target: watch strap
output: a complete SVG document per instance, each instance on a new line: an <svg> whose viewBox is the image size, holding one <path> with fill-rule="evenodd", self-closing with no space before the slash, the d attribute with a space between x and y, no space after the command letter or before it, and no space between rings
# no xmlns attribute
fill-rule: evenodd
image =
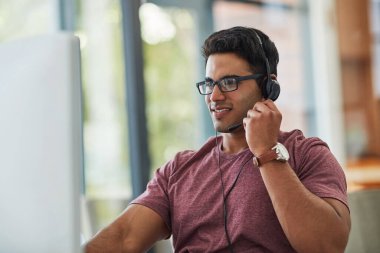
<svg viewBox="0 0 380 253"><path fill-rule="evenodd" d="M275 149L272 149L268 151L257 157L255 156L253 159L253 161L256 166L260 166L270 161L275 160L277 159L278 155Z"/></svg>

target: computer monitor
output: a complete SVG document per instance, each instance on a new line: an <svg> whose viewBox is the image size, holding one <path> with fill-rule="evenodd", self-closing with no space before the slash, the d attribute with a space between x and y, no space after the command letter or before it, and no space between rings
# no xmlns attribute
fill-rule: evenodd
<svg viewBox="0 0 380 253"><path fill-rule="evenodd" d="M0 252L15 253L21 252L56 253L80 253L80 197L82 177L82 125L79 39L67 33L56 33L0 44Z"/></svg>

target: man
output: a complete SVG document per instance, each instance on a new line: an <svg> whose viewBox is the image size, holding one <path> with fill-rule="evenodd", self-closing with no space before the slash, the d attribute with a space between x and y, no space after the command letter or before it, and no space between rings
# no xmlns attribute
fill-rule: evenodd
<svg viewBox="0 0 380 253"><path fill-rule="evenodd" d="M206 62L206 80L197 84L199 92L204 96L216 130L222 134L218 137L211 138L197 151L184 151L177 154L173 159L157 170L146 191L129 205L125 212L110 225L96 235L86 246L86 252L145 252L157 241L173 236L173 245L176 252L344 252L350 229L350 218L347 204L346 185L344 173L324 142L316 138L305 138L299 130L288 132L280 131L282 115L272 100L277 98L280 87L276 80L278 55L275 45L263 32L251 28L235 27L214 33L204 42L203 51Z"/></svg>

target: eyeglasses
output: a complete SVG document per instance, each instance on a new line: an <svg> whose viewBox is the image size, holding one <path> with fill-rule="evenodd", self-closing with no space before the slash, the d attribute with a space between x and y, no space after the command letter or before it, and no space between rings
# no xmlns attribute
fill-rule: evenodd
<svg viewBox="0 0 380 253"><path fill-rule="evenodd" d="M246 80L253 79L257 79L265 75L263 74L254 74L252 75L243 76L231 77L227 77L222 79L218 81L214 81L211 79L196 83L198 90L201 95L208 95L212 93L213 91L214 86L217 85L220 91L223 92L229 92L237 90L239 82Z"/></svg>

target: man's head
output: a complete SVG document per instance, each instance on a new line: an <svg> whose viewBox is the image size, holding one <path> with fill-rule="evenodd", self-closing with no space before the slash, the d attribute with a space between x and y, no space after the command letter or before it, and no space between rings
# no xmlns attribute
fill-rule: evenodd
<svg viewBox="0 0 380 253"><path fill-rule="evenodd" d="M265 64L265 55L268 60L270 68L269 73L273 74L277 76L277 66L279 61L279 57L277 49L274 43L270 40L268 36L258 29L238 26L216 32L211 35L206 39L202 48L202 53L205 59L206 63L210 55L218 53L234 53L248 62L251 66L253 71L257 73L266 73ZM258 36L259 36L262 43L262 47L260 46ZM264 56L263 48L265 52Z"/></svg>
<svg viewBox="0 0 380 253"><path fill-rule="evenodd" d="M206 81L198 84L199 91L203 94L206 94L205 99L210 111L216 130L220 132L228 132L231 127L242 122L248 110L252 108L255 103L263 99L260 85L266 76L266 65L265 56L268 57L270 68L270 73L273 73L273 79L277 73L278 54L273 42L264 34L260 31L251 28L237 27L220 31L213 34L205 41L203 48L203 52L206 62ZM255 74L263 74L258 78ZM259 44L261 39L263 46ZM264 54L262 47L266 50ZM260 35L260 40L256 37ZM237 83L236 86L230 84Z"/></svg>

